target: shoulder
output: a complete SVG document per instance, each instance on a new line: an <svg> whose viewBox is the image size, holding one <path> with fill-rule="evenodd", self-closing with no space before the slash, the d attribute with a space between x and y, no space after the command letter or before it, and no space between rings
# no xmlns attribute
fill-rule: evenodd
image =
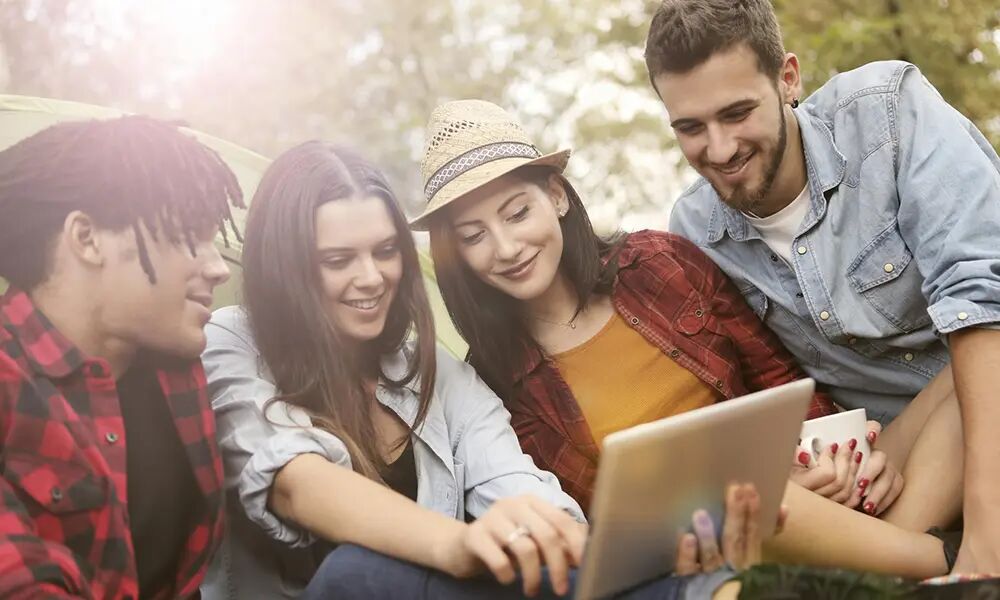
<svg viewBox="0 0 1000 600"><path fill-rule="evenodd" d="M214 311L210 320L205 329L207 341L207 351L219 346L241 346L254 352L255 346L248 316L245 310L239 306L227 306Z"/></svg>
<svg viewBox="0 0 1000 600"><path fill-rule="evenodd" d="M625 240L619 256L619 264L622 269L639 266L650 268L656 268L657 266L683 268L692 265L700 266L709 261L708 257L690 240L676 233L650 230L642 230L628 235Z"/></svg>
<svg viewBox="0 0 1000 600"><path fill-rule="evenodd" d="M440 344L436 344L436 363L435 387L438 394L446 401L453 399L457 392L467 392L477 390L491 394L488 387L481 381L475 369L468 363L454 356Z"/></svg>
<svg viewBox="0 0 1000 600"><path fill-rule="evenodd" d="M835 75L805 100L819 116L832 118L835 113L866 97L893 94L899 90L904 77L913 72L920 77L918 68L913 64L903 61L879 61L869 63L852 70Z"/></svg>

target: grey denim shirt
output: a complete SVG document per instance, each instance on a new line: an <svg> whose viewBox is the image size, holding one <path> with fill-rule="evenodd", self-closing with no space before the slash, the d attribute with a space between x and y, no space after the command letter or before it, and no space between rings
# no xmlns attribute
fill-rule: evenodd
<svg viewBox="0 0 1000 600"><path fill-rule="evenodd" d="M350 468L350 458L344 443L334 435L312 426L307 412L282 402L267 402L276 395L275 386L254 345L245 313L237 307L217 309L206 329L208 344L203 356L224 464L228 523L225 538L201 589L205 599L297 598L318 566L321 556L310 547L316 542L310 533L276 516L267 506L268 491L278 470L302 453L316 453L337 464ZM439 348L434 396L425 419L412 440L418 477L418 504L440 513L462 520L466 511L478 518L497 498L532 493L567 511L582 522L586 519L577 503L561 490L555 475L537 468L521 448L500 400L477 376L472 368ZM412 426L418 409L417 381L397 391L379 385L376 399ZM387 376L397 380L406 370L409 347L382 361Z"/></svg>
<svg viewBox="0 0 1000 600"><path fill-rule="evenodd" d="M827 386L835 401L846 408L865 407L871 418L889 421L950 361L945 335L968 326L992 326L1000 320L1000 157L971 122L945 102L914 65L902 62L876 62L834 77L794 111L803 139L811 207L793 242L791 266L773 254L743 214L725 205L705 179L696 182L676 203L669 228L695 242L732 278L756 313L777 333L811 377Z"/></svg>

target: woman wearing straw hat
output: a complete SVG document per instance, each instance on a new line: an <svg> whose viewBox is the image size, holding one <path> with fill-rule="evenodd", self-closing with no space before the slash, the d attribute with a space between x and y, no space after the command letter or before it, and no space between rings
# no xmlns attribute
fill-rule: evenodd
<svg viewBox="0 0 1000 600"><path fill-rule="evenodd" d="M228 533L202 592L206 598L366 598L505 598L566 593L572 585L572 567L580 562L587 531L582 512L550 473L539 470L521 450L507 414L495 394L478 379L471 367L436 349L430 311L413 242L402 213L381 171L351 151L312 141L285 152L267 169L253 201L244 235L244 306L219 309L206 329L208 344L204 359L224 457L230 501ZM747 535L752 492L727 504L735 517L726 521L728 529ZM751 541L725 556L735 565L750 562L760 547ZM644 588L647 592L678 591L681 581L664 579ZM517 573L521 586L505 586Z"/></svg>
<svg viewBox="0 0 1000 600"><path fill-rule="evenodd" d="M615 431L798 379L804 374L773 333L762 324L723 273L692 243L671 233L644 231L606 240L596 236L580 198L562 174L571 152L540 153L517 122L499 106L479 100L460 100L438 106L431 116L422 166L426 207L410 227L429 230L438 284L457 329L469 344L469 361L506 404L522 446L539 466L556 474L565 490L587 509L591 496L602 438ZM791 559L838 565L915 576L937 575L944 569L939 542L930 536L909 532L850 510L860 502L853 448L846 439L839 449L826 449L825 459L842 477L831 481L815 467L794 469L786 497L792 515L784 538ZM820 393L810 409L810 418L834 412L836 408ZM815 545L837 526L839 543ZM899 473L887 466L883 475L895 483Z"/></svg>

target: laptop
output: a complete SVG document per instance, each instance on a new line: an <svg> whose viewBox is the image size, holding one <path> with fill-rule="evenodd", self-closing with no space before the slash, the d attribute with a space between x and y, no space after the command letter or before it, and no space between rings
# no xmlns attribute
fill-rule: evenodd
<svg viewBox="0 0 1000 600"><path fill-rule="evenodd" d="M707 509L721 532L725 488L731 482L754 483L761 497L761 532L766 537L773 534L799 434L816 386L812 378L794 382L610 434L604 441L590 514L590 533L574 596L578 600L591 600L617 593L670 573L675 562L677 535L690 530L692 513L699 508Z"/></svg>

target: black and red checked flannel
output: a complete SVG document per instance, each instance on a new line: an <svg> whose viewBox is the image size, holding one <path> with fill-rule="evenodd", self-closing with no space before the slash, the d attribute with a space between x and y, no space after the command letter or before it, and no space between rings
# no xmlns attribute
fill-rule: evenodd
<svg viewBox="0 0 1000 600"><path fill-rule="evenodd" d="M106 361L85 357L35 308L28 295L11 289L0 301L0 526L0 598L86 598L113 599L138 597L137 571L128 521L126 470L126 439L116 386ZM204 500L205 512L189 536L173 589L163 591L158 597L184 597L196 594L211 558L223 535L222 464L215 438L215 424L206 391L206 378L199 359L156 371Z"/></svg>
<svg viewBox="0 0 1000 600"><path fill-rule="evenodd" d="M666 232L644 231L630 234L618 255L619 271L612 298L616 310L626 322L667 355L712 387L721 401L804 378L805 374L778 338L755 315L733 284L701 250L684 238ZM582 411L554 362L533 350L515 377L515 397L504 400L522 447L540 467L555 473L563 488L587 511L590 503L597 470L599 451ZM827 394L817 393L807 415L809 419L837 412Z"/></svg>

